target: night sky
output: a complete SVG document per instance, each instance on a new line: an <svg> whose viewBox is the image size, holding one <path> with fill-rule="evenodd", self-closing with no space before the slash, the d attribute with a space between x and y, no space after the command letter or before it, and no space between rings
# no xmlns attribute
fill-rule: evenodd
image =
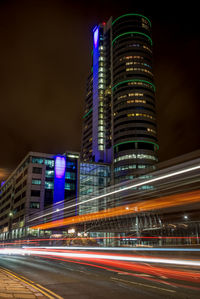
<svg viewBox="0 0 200 299"><path fill-rule="evenodd" d="M111 15L115 17L125 13L142 13L151 19L153 27L154 57L154 72L155 76L158 128L158 136L160 148L159 155L160 162L200 148L200 122L199 118L200 108L199 86L200 56L200 29L197 3L190 1L190 7L182 5L174 7L175 1L160 1L158 5L151 4L158 1L137 1L127 1L123 0L118 5L116 1L98 1L36 0L12 1L0 1L0 100L1 104L0 123L0 180L8 175L30 150L56 154L69 150L80 151L82 117L84 109L85 83L90 70L92 43L92 28L100 22L107 21Z"/></svg>

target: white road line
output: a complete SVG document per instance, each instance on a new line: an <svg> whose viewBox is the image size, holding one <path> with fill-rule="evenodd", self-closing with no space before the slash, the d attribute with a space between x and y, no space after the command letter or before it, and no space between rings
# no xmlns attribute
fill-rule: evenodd
<svg viewBox="0 0 200 299"><path fill-rule="evenodd" d="M173 293L177 292L175 290L171 290L167 289L154 286L141 283L134 282L127 280L120 279L112 277L110 278L113 280L114 280L126 283L130 283L136 285L147 287L162 290L160 291L165 291Z"/></svg>

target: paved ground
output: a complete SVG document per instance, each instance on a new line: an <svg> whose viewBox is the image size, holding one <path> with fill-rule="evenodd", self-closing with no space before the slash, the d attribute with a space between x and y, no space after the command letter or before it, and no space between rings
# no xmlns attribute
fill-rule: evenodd
<svg viewBox="0 0 200 299"><path fill-rule="evenodd" d="M24 276L38 284L39 284L66 299L122 299L127 299L131 298L140 299L144 299L148 298L155 299L159 298L186 299L200 299L200 287L198 283L188 282L168 278L163 276L158 279L152 275L148 275L143 273L132 272L132 277L129 272L111 270L105 267L99 268L91 266L88 264L80 264L55 260L51 260L39 257L17 256L0 256L0 266L4 267ZM186 267L181 270L187 271Z"/></svg>
<svg viewBox="0 0 200 299"><path fill-rule="evenodd" d="M0 298L12 298L27 299L36 298L40 299L47 298L63 298L59 296L53 296L51 292L48 295L49 290L40 290L41 286L37 285L37 286L32 282L23 277L19 276L16 274L1 268L0 269Z"/></svg>

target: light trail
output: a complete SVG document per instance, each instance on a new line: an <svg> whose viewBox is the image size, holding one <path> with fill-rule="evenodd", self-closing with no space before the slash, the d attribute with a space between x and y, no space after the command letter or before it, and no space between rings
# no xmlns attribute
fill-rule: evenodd
<svg viewBox="0 0 200 299"><path fill-rule="evenodd" d="M189 172L199 169L200 169L200 165L199 165L177 171L164 175L159 176L151 179L146 180L142 182L136 183L129 186L123 187L117 190L111 191L105 194L99 195L95 197L90 198L90 199L73 204L59 209L59 212L63 210L69 209L76 206L82 205L89 202L99 199L115 194L128 190L133 188L142 186L146 184L152 183L158 181L175 176ZM55 211L54 211L41 215L29 220L29 221L33 221L53 214L57 212Z"/></svg>
<svg viewBox="0 0 200 299"><path fill-rule="evenodd" d="M166 283L166 278L191 282L200 286L200 274L199 269L200 265L200 261L191 260L162 258L153 256L150 257L118 253L100 253L84 251L63 251L50 248L47 249L29 248L20 249L6 248L4 249L0 249L0 254L9 255L13 255L16 259L18 255L27 256L35 256L47 259L60 261L94 267L119 273L119 272L126 275L132 276L154 281L158 281L161 283ZM184 267L195 266L192 270ZM177 266L181 267L184 266L183 271L180 267L178 270ZM163 281L159 280L164 277ZM195 285L191 286L196 289ZM160 266L164 264L164 267ZM144 275L140 274L138 273L143 273ZM175 268L171 267L175 266Z"/></svg>
<svg viewBox="0 0 200 299"><path fill-rule="evenodd" d="M165 275L169 278L174 278L180 280L184 280L184 286L183 284L174 283L170 282L170 285L172 285L176 287L180 287L187 288L200 291L200 288L193 286L187 285L186 286L185 281L191 281L196 283L200 283L193 278L194 276L194 272L184 272L180 271L177 274L177 270L174 274L174 270L167 271L167 274L164 268L153 267L151 266L150 270L146 265L146 269L140 267L140 265L133 265L134 269L131 269L135 272L136 271L141 273L136 273L130 272L130 268L125 266L123 263L123 265L115 264L117 263L108 266L105 266L105 261L102 261L102 260L95 264L90 262L90 263L87 262L70 260L48 256L42 256L42 258L46 258L52 260L56 260L78 264L102 269L110 271L115 272L118 274L126 275L134 277L138 277L143 279L149 281L157 282L162 284L166 284L166 281L161 280L160 277L161 276ZM157 276L159 277L159 279L152 277L147 276L146 273L148 273L152 275ZM106 264L108 265L110 261L106 261ZM179 275L184 273L184 277L183 279L183 275ZM144 272L144 275L139 274ZM123 270L119 270L119 268L121 269ZM129 270L128 272L125 270Z"/></svg>
<svg viewBox="0 0 200 299"><path fill-rule="evenodd" d="M124 215L135 214L135 213L162 209L188 204L195 203L200 201L200 189L195 191L167 196L162 197L130 204L113 208L108 209L93 213L86 214L78 216L74 216L61 219L37 225L31 227L31 229L46 229L64 226L69 225L101 219L111 218Z"/></svg>
<svg viewBox="0 0 200 299"><path fill-rule="evenodd" d="M28 249L47 249L54 250L52 249L68 250L88 250L107 251L132 251L130 252L137 251L166 251L185 252L200 252L200 248L166 248L146 247L131 247L133 248L127 247L92 247L64 246L36 246L32 247L28 246L24 246L21 248Z"/></svg>
<svg viewBox="0 0 200 299"><path fill-rule="evenodd" d="M192 266L200 266L200 261L187 260L173 259L174 260L161 258L137 257L125 256L120 255L104 254L85 253L75 252L76 253L70 252L59 252L39 250L37 249L35 250L26 248L22 249L4 248L0 250L0 254L5 255L33 255L48 256L69 258L76 259L87 259L97 260L97 261L102 259L104 260L123 261L134 262L153 263L177 265Z"/></svg>

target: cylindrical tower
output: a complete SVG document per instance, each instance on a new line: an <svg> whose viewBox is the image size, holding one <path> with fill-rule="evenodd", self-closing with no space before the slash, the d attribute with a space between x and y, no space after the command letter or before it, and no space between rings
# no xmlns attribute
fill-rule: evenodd
<svg viewBox="0 0 200 299"><path fill-rule="evenodd" d="M156 125L155 104L155 89L153 76L152 57L151 23L148 18L139 14L127 14L119 17L112 22L112 63L111 61L112 68L111 72L112 78L112 92L113 114L113 147L114 177L116 183L125 180L131 179L144 170L157 162L157 153L158 148L157 141Z"/></svg>

